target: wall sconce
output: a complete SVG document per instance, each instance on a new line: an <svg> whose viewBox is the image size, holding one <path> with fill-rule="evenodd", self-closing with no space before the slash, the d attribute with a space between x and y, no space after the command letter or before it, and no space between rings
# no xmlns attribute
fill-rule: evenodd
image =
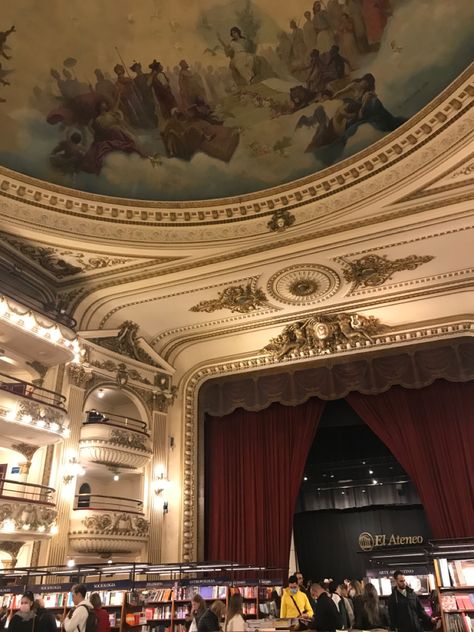
<svg viewBox="0 0 474 632"><path fill-rule="evenodd" d="M170 485L170 481L165 477L164 473L161 473L154 481L154 489L157 496L162 494L168 489ZM163 497L162 504L163 510L163 514L168 513L168 500Z"/></svg>
<svg viewBox="0 0 474 632"><path fill-rule="evenodd" d="M158 477L154 480L154 484L155 494L159 495L160 494L168 488L170 484L170 481L165 477L164 473L161 473L159 477Z"/></svg>
<svg viewBox="0 0 474 632"><path fill-rule="evenodd" d="M67 462L64 467L63 480L64 484L67 485L71 483L73 479L77 476L83 476L85 473L85 471L75 456L72 456Z"/></svg>

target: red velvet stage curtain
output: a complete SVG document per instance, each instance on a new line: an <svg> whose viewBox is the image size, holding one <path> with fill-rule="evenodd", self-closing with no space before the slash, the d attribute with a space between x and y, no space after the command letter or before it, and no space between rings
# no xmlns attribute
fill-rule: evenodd
<svg viewBox="0 0 474 632"><path fill-rule="evenodd" d="M345 398L359 415L387 446L403 467L417 488L435 539L474 536L474 381L463 383L455 383L439 380L428 387L416 390L396 386L379 395L350 394Z"/></svg>
<svg viewBox="0 0 474 632"><path fill-rule="evenodd" d="M206 509L207 559L233 561L245 564L256 564L286 569L288 565L294 510L306 462L325 403L315 398L294 408L276 404L258 412L251 412L240 409L222 418L208 417L206 421Z"/></svg>

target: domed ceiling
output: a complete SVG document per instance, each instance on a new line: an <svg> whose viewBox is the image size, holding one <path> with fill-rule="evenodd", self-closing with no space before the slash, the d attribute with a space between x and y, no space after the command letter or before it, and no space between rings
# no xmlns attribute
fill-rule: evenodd
<svg viewBox="0 0 474 632"><path fill-rule="evenodd" d="M93 0L49 0L48 4L29 0L17 0L3 5L0 14L0 165L23 174L81 191L117 197L168 201L205 200L257 192L308 176L359 151L399 127L445 87L470 63L474 47L471 30L474 19L473 0L327 0L323 2L260 0Z"/></svg>

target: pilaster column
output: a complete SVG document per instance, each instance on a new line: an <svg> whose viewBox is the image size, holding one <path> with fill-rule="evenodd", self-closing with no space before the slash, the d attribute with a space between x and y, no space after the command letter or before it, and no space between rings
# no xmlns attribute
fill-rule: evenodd
<svg viewBox="0 0 474 632"><path fill-rule="evenodd" d="M67 404L70 435L58 449L60 450L58 462L57 483L57 521L58 533L51 539L48 557L48 565L63 565L66 560L68 549L68 538L70 518L74 502L75 476L67 484L63 479L63 469L69 454L79 455L79 442L82 419L85 390L88 383L92 378L92 373L87 371L80 365L72 364L68 366L69 389Z"/></svg>

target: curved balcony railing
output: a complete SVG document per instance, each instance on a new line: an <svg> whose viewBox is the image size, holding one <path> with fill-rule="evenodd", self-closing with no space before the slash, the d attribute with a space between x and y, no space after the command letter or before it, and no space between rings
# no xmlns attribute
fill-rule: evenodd
<svg viewBox="0 0 474 632"><path fill-rule="evenodd" d="M63 309L52 303L48 304L37 300L22 293L18 298L2 290L2 294L7 298L20 303L26 307L33 310L40 315L64 325L70 329L74 330L77 325L77 321Z"/></svg>
<svg viewBox="0 0 474 632"><path fill-rule="evenodd" d="M58 393L35 385L3 373L0 373L0 390L15 394L30 401L33 401L60 409L64 413L66 409L66 400L64 396Z"/></svg>
<svg viewBox="0 0 474 632"><path fill-rule="evenodd" d="M143 515L143 501L127 498L85 493L80 493L75 496L74 510L122 512L129 514Z"/></svg>
<svg viewBox="0 0 474 632"><path fill-rule="evenodd" d="M0 500L17 500L27 501L30 503L37 503L54 505L54 499L55 489L42 485L22 482L0 477Z"/></svg>
<svg viewBox="0 0 474 632"><path fill-rule="evenodd" d="M125 429L140 433L148 437L147 426L146 422L130 417L118 415L114 413L98 411L94 409L86 412L87 417L83 425L100 424Z"/></svg>

